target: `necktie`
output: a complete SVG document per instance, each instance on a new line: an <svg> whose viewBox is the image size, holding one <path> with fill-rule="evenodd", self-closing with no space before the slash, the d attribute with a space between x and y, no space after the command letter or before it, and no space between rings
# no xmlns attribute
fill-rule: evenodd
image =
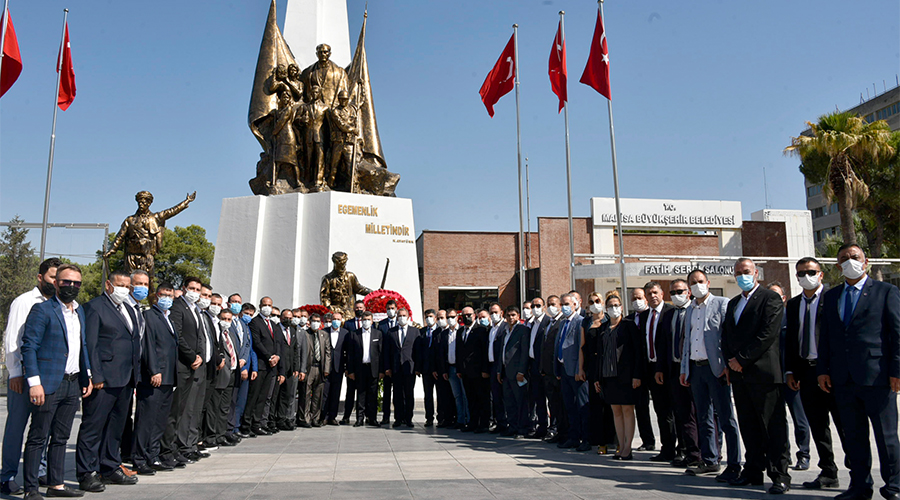
<svg viewBox="0 0 900 500"><path fill-rule="evenodd" d="M562 361L563 357L563 346L567 333L570 322L571 321L567 319L563 325L562 330L558 344L557 351L557 359Z"/></svg>
<svg viewBox="0 0 900 500"><path fill-rule="evenodd" d="M319 339L318 332L313 332L313 338L314 356L316 363L322 362L321 361L320 344Z"/></svg>
<svg viewBox="0 0 900 500"><path fill-rule="evenodd" d="M270 336L274 339L274 335L273 330L270 323L268 319L266 319L265 322L270 332Z"/></svg>
<svg viewBox="0 0 900 500"><path fill-rule="evenodd" d="M289 327L285 327L284 329L284 333L288 346L292 345L291 344L291 337Z"/></svg>
<svg viewBox="0 0 900 500"><path fill-rule="evenodd" d="M683 350L683 324L686 309L679 309L676 316L675 333L673 345L675 350L673 353L673 360L680 360Z"/></svg>
<svg viewBox="0 0 900 500"><path fill-rule="evenodd" d="M432 345L432 330L430 327L427 332L428 344L429 349Z"/></svg>
<svg viewBox="0 0 900 500"><path fill-rule="evenodd" d="M237 360L235 352L234 347L231 341L230 336L227 331L223 331L223 337L230 360L230 366L232 370L236 368L237 364Z"/></svg>
<svg viewBox="0 0 900 500"><path fill-rule="evenodd" d="M400 343L401 347L402 347L405 341L406 328L402 327L400 329Z"/></svg>
<svg viewBox="0 0 900 500"><path fill-rule="evenodd" d="M133 320L132 316L126 308L125 309L124 303L120 303L117 308L126 321L125 322L127 327L129 331L133 333L134 330L133 325L133 321L128 321L129 319Z"/></svg>
<svg viewBox="0 0 900 500"><path fill-rule="evenodd" d="M856 287L845 285L846 289L843 319L844 326L848 327L851 321L853 312L853 295L856 291Z"/></svg>
<svg viewBox="0 0 900 500"><path fill-rule="evenodd" d="M810 307L812 300L804 296L804 300L805 310L803 320L804 321L803 326L800 349L800 354L802 359L806 359L809 357L810 345L810 333L811 329L810 322L811 322Z"/></svg>
<svg viewBox="0 0 900 500"><path fill-rule="evenodd" d="M655 348L655 338L654 340L655 332L655 328L657 316L657 309L652 310L650 325L649 323L649 355L650 359L654 359L656 357Z"/></svg>

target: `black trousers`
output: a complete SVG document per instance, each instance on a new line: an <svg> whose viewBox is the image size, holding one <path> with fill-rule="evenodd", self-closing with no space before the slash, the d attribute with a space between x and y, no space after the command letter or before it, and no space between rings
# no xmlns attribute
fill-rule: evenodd
<svg viewBox="0 0 900 500"><path fill-rule="evenodd" d="M393 379L394 391L393 400L394 406L395 420L405 423L411 423L414 409L414 389L416 378L416 374L405 374L401 372L395 372L391 378Z"/></svg>
<svg viewBox="0 0 900 500"><path fill-rule="evenodd" d="M37 491L39 487L38 481L41 458L45 445L47 446L47 480L50 485L60 485L64 483L66 446L81 396L81 389L77 378L73 380L63 379L57 390L53 393L45 395L45 403L40 406L32 405L31 423L28 432L24 450L23 460L24 488L26 492Z"/></svg>
<svg viewBox="0 0 900 500"><path fill-rule="evenodd" d="M364 417L368 422L375 422L377 418L377 398L378 378L371 375L371 364L363 364L361 370L355 374L356 380L352 382L356 385L356 418L357 422L362 422Z"/></svg>
<svg viewBox="0 0 900 500"><path fill-rule="evenodd" d="M392 377L384 377L382 380L382 411L383 421L385 424L390 423L391 412L392 390L393 382Z"/></svg>
<svg viewBox="0 0 900 500"><path fill-rule="evenodd" d="M655 446L656 441L652 426L650 414L650 395L649 384L647 380L642 380L640 387L636 389L637 397L637 401L635 407L635 411L638 431L643 445L650 445Z"/></svg>
<svg viewBox="0 0 900 500"><path fill-rule="evenodd" d="M293 372L286 376L284 383L277 387L277 407L274 421L278 424L292 424L296 418L296 413L292 413L291 410L297 395L299 380L293 377Z"/></svg>
<svg viewBox="0 0 900 500"><path fill-rule="evenodd" d="M549 427L547 401L545 388L539 368L537 360L531 358L528 379L528 386L527 399L528 415L532 430L538 433L545 433Z"/></svg>
<svg viewBox="0 0 900 500"><path fill-rule="evenodd" d="M451 385L449 380L444 380L443 375L438 374L438 378L435 382L437 404L436 411L436 417L438 422L449 423L455 422L457 417L457 411L455 399L452 390Z"/></svg>
<svg viewBox="0 0 900 500"><path fill-rule="evenodd" d="M348 379L346 385L344 407L343 420L349 422L353 412L355 405L357 390L357 385Z"/></svg>
<svg viewBox="0 0 900 500"><path fill-rule="evenodd" d="M195 370L179 363L177 370L177 382L172 405L162 443L162 454L166 460L172 460L178 456L195 450L198 437L202 414L202 403L204 402L206 386L206 364L202 364Z"/></svg>
<svg viewBox="0 0 900 500"><path fill-rule="evenodd" d="M900 441L898 441L898 421L897 394L892 391L889 386L862 386L849 383L834 386L833 389L845 435L845 452L850 461L850 489L857 491L865 489L871 490L873 483L871 475L872 458L870 449L869 424L871 422L879 457L881 475L887 492L895 494L900 493Z"/></svg>
<svg viewBox="0 0 900 500"><path fill-rule="evenodd" d="M159 459L162 438L165 430L172 404L174 387L170 385L157 387L142 383L137 386L137 406L134 421L134 432L132 448L132 461L135 466L147 465Z"/></svg>
<svg viewBox="0 0 900 500"><path fill-rule="evenodd" d="M665 386L669 391L674 417L676 434L678 438L678 452L684 455L689 462L695 462L701 460L697 422L693 394L690 388L682 386L679 379L669 375L665 380Z"/></svg>
<svg viewBox="0 0 900 500"><path fill-rule="evenodd" d="M120 453L123 460L127 462L131 460L132 456L132 449L134 438L134 422L133 415L135 408L135 396L133 392L128 405L127 416L122 435Z"/></svg>
<svg viewBox="0 0 900 500"><path fill-rule="evenodd" d="M256 379L250 382L247 402L242 420L242 426L246 430L259 425L268 395L268 391L277 375L277 369L272 367L263 367L261 362Z"/></svg>
<svg viewBox="0 0 900 500"><path fill-rule="evenodd" d="M424 396L425 417L426 421L433 421L435 414L435 394L437 385L437 381L431 372L426 373L422 373L422 377ZM438 407L441 407L440 395L438 393Z"/></svg>
<svg viewBox="0 0 900 500"><path fill-rule="evenodd" d="M338 371L329 373L326 379L325 393L326 397L325 406L323 410L323 417L329 420L336 420L339 411L340 401L340 395L343 383L343 373ZM353 401L345 401L345 407L352 407Z"/></svg>
<svg viewBox="0 0 900 500"><path fill-rule="evenodd" d="M83 400L83 414L76 446L76 476L79 478L92 472L106 474L117 470L121 463L120 446L124 427L134 386L130 384L124 387L113 388L107 387L93 391L91 396Z"/></svg>
<svg viewBox="0 0 900 500"><path fill-rule="evenodd" d="M464 375L462 379L468 405L470 420L469 425L475 429L488 428L490 424L491 414L490 400L491 396L490 392L491 388L490 381L480 375L472 377Z"/></svg>
<svg viewBox="0 0 900 500"><path fill-rule="evenodd" d="M561 437L566 437L568 432L568 419L562 397L561 385L561 381L551 374L543 374L542 379L548 402L549 411L548 430L556 432Z"/></svg>
<svg viewBox="0 0 900 500"><path fill-rule="evenodd" d="M674 457L676 453L676 437L675 420L670 388L665 384L658 384L653 377L646 377L642 384L647 384L652 398L653 408L657 418L661 448L660 453L665 456Z"/></svg>
<svg viewBox="0 0 900 500"><path fill-rule="evenodd" d="M501 428L506 428L508 423L503 396L503 385L498 381L497 377L498 371L492 368L490 374L490 395L492 418L495 424Z"/></svg>
<svg viewBox="0 0 900 500"><path fill-rule="evenodd" d="M790 452L790 444L788 437L786 408L781 391L781 384L760 384L744 382L741 378L732 378L732 386L740 433L746 449L745 458L744 475L754 479L761 478L764 470L774 482L790 483L790 476L787 470Z"/></svg>
<svg viewBox="0 0 900 500"><path fill-rule="evenodd" d="M835 427L842 443L846 443L844 432L834 394L824 392L819 388L815 366L806 366L794 372L795 379L799 381L800 385L799 395L810 427L810 431L819 456L818 465L824 476L831 478L837 478L838 469L834 459L832 436L830 425L829 414L834 421Z"/></svg>

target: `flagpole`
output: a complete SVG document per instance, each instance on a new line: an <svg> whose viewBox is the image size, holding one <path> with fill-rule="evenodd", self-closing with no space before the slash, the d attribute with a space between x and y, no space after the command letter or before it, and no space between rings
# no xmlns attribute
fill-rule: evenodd
<svg viewBox="0 0 900 500"><path fill-rule="evenodd" d="M568 208L568 223L569 239L570 261L570 290L575 290L576 285L574 274L574 237L572 207L572 195L570 147L569 136L568 99L563 102L564 106L565 139L566 157L567 194ZM560 21L560 27L562 40L565 44L564 11L559 11Z"/></svg>
<svg viewBox="0 0 900 500"><path fill-rule="evenodd" d="M608 99L608 109L611 149L615 201L618 238L619 260L622 285L622 292L621 303L623 307L623 316L628 314L627 285L627 279L624 255L624 236L622 228L620 202L615 140L613 115L611 99ZM604 0L598 0L601 15L601 19L605 19L603 11L603 6ZM604 34L605 32L605 20L604 22Z"/></svg>
<svg viewBox="0 0 900 500"><path fill-rule="evenodd" d="M3 24L1 29L0 27L0 74L2 74L2 61L4 56L5 48L5 40L7 31L7 27L9 23L9 15L8 6L9 0L4 0L3 20Z"/></svg>
<svg viewBox="0 0 900 500"><path fill-rule="evenodd" d="M64 52L65 36L67 21L68 9L64 9L64 21L62 31L59 55L57 69L58 75L55 95L54 96L54 109L50 142L50 146L44 204L40 251L40 261L44 261L45 252L50 194L55 145L55 133L57 118L59 92L61 80L61 72Z"/></svg>
<svg viewBox="0 0 900 500"><path fill-rule="evenodd" d="M525 159L525 196L526 218L527 222L526 231L527 259L527 264L528 268L531 268L531 257L532 251L531 240L530 197L529 174L529 164L527 156Z"/></svg>
<svg viewBox="0 0 900 500"><path fill-rule="evenodd" d="M519 75L518 42L517 33L518 25L513 23L514 37L515 80L516 102L517 147L518 171L517 179L518 189L519 217L519 296L519 306L525 303L525 263L524 240L523 207L522 184L522 162L521 141L520 108L520 95L519 88L520 84Z"/></svg>

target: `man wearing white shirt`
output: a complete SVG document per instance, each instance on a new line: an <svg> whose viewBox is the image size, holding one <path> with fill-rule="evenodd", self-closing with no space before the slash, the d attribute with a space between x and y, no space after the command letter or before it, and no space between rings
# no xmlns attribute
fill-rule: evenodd
<svg viewBox="0 0 900 500"><path fill-rule="evenodd" d="M23 376L22 357L20 349L26 319L33 306L54 297L56 293L54 283L58 267L63 263L57 258L50 258L42 262L39 267L37 287L20 295L11 303L4 338L7 369L9 373L7 400L7 415L3 440L2 465L0 472L0 494L21 494L23 490L15 481L22 450L25 429L31 412ZM41 464L40 476L46 476L46 459Z"/></svg>
<svg viewBox="0 0 900 500"><path fill-rule="evenodd" d="M530 331L528 354L528 378L530 382L527 395L527 405L529 418L532 423L532 427L526 437L537 439L541 439L547 435L548 425L547 398L541 374L541 352L543 345L544 333L552 321L545 311L543 298L537 297L530 302L531 308L531 317L526 325Z"/></svg>
<svg viewBox="0 0 900 500"><path fill-rule="evenodd" d="M357 385L356 411L357 411L355 427L362 427L365 417L365 423L370 426L380 427L377 417L377 390L378 380L384 377L380 361L381 356L382 342L381 329L373 328L371 311L364 311L361 315L361 328L352 332L348 349L348 379Z"/></svg>
<svg viewBox="0 0 900 500"><path fill-rule="evenodd" d="M490 304L489 310L490 318L488 342L488 359L490 368L491 396L492 417L494 422L490 433L502 433L507 431L508 423L503 397L503 387L497 377L503 367L500 358L503 337L506 327L503 318L503 310L497 302Z"/></svg>

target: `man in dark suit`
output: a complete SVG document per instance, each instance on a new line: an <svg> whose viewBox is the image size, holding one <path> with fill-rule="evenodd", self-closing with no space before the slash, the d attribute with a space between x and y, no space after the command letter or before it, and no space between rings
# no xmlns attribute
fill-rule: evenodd
<svg viewBox="0 0 900 500"><path fill-rule="evenodd" d="M456 333L456 355L457 375L462 381L469 413L469 422L463 430L483 433L488 431L490 423L490 369L487 356L488 331L486 327L476 322L476 314L472 307L467 306L461 310L460 319L461 326Z"/></svg>
<svg viewBox="0 0 900 500"><path fill-rule="evenodd" d="M546 330L550 324L550 318L546 313L543 298L537 297L531 300L532 317L526 325L529 329L528 364L528 378L529 382L526 402L530 427L527 437L541 439L547 435L548 423L547 401L544 384L542 379L540 367L541 351Z"/></svg>
<svg viewBox="0 0 900 500"><path fill-rule="evenodd" d="M279 361L279 373L285 377L284 382L277 386L277 407L270 410L274 416L273 420L278 429L286 431L294 430L295 415L290 413L291 403L297 393L301 361L299 357L299 344L297 340L296 327L292 326L293 313L291 309L285 308L281 313L279 323L274 327L276 332L275 339L281 354Z"/></svg>
<svg viewBox="0 0 900 500"><path fill-rule="evenodd" d="M307 333L307 344L309 351L307 362L308 369L306 379L304 403L301 410L303 417L301 427L318 427L322 426L321 414L324 391L324 380L329 376L332 364L332 351L330 337L327 331L321 328L321 316L314 312L310 317L309 326Z"/></svg>
<svg viewBox="0 0 900 500"><path fill-rule="evenodd" d="M589 419L588 406L588 389L584 374L579 364L581 348L583 344L582 317L575 312L577 300L572 294L567 294L562 297L562 313L563 317L556 342L555 365L555 375L560 379L562 391L562 398L569 420L569 429L566 441L558 443L558 448L574 448L582 452L590 450L591 446L587 439L587 428Z"/></svg>
<svg viewBox="0 0 900 500"><path fill-rule="evenodd" d="M494 302L488 308L489 322L486 326L488 330L488 360L490 364L491 406L493 424L490 432L501 434L508 430L508 420L505 410L503 395L503 385L497 381L502 365L500 358L503 332L505 331L503 311L499 303Z"/></svg>
<svg viewBox="0 0 900 500"><path fill-rule="evenodd" d="M662 385L655 382L655 368L658 358L655 341L659 333L659 326L662 315L673 307L663 301L663 291L658 282L650 281L643 286L644 295L648 308L637 314L639 327L644 338L647 370L642 374L642 381L638 390L639 398L635 411L642 441L646 449L652 449L649 444L655 444L650 417L650 397L652 396L654 410L657 416L661 445L660 453L651 457L651 461L670 461L675 458L676 448L675 423L669 391Z"/></svg>
<svg viewBox="0 0 900 500"><path fill-rule="evenodd" d="M355 407L356 395L356 383L348 380L345 392L344 401L344 411L342 420L338 423L342 425L348 425L350 422L350 418ZM362 316L365 311L365 303L361 300L357 300L354 305L354 317L346 319L343 326L347 332L346 339L350 339L354 331L362 329ZM349 342L347 342L344 347L349 349ZM346 360L347 352L346 351L343 356ZM343 375L347 377L349 373L345 372ZM347 363L345 360L345 367Z"/></svg>
<svg viewBox="0 0 900 500"><path fill-rule="evenodd" d="M547 315L549 319L548 325L544 332L540 355L540 366L541 378L548 403L549 415L547 436L543 439L548 443L566 442L568 427L568 420L562 398L560 379L555 375L556 351L556 342L562 318L560 297L552 295L547 298Z"/></svg>
<svg viewBox="0 0 900 500"><path fill-rule="evenodd" d="M324 417L327 425L340 425L337 419L340 403L340 398L343 379L346 371L346 340L349 333L343 326L343 315L339 312L333 312L330 320L326 320L328 336L332 349L332 362L329 374L325 386L325 403L323 409ZM353 406L353 401L345 401L345 405ZM344 422L345 425L350 422Z"/></svg>
<svg viewBox="0 0 900 500"><path fill-rule="evenodd" d="M382 381L382 416L381 425L386 426L390 425L391 408L393 379L389 376L385 376ZM379 322L377 327L381 332L381 337L385 342L389 337L389 331L397 326L397 304L395 300L391 299L386 304L386 311L387 317ZM382 363L386 360L382 359Z"/></svg>
<svg viewBox="0 0 900 500"><path fill-rule="evenodd" d="M503 392L505 408L509 428L504 435L517 439L524 437L530 430L531 423L528 418L526 403L527 386L529 382L526 376L528 369L529 328L520 323L518 307L511 305L506 308L506 330L503 335L500 357L501 369L498 374L500 381L503 385Z"/></svg>
<svg viewBox="0 0 900 500"><path fill-rule="evenodd" d="M419 330L410 324L409 311L405 308L399 308L397 314L397 326L390 330L384 346L385 365L385 376L391 378L394 386L394 395L393 399L395 416L395 420L392 426L396 428L405 424L409 429L413 427L412 421L414 402L414 389L417 372L419 372L416 362L416 346L419 335Z"/></svg>
<svg viewBox="0 0 900 500"><path fill-rule="evenodd" d="M64 485L66 443L69 437L80 397L87 398L92 392L90 362L85 339L86 317L75 299L80 290L82 275L78 267L69 263L58 266L55 282L56 296L33 306L25 321L21 347L23 374L28 387L32 414L23 456L25 500L40 500L38 474L42 454L46 445L48 458L47 473L48 489L59 490L52 492L62 496L79 496L84 493Z"/></svg>
<svg viewBox="0 0 900 500"><path fill-rule="evenodd" d="M156 292L156 303L144 313L146 327L142 345L141 366L141 379L137 387L137 404L135 420L134 442L132 448L132 459L135 471L139 474L149 474L155 471L168 471L174 468L159 461L160 445L171 408L173 392L177 376L177 335L168 316L174 297L174 288L169 282L163 282L158 285Z"/></svg>
<svg viewBox="0 0 900 500"><path fill-rule="evenodd" d="M373 326L371 312L365 311L359 317L361 327L352 332L348 340L347 357L348 383L354 383L357 387L356 409L357 413L354 427L362 427L365 418L365 423L371 426L380 427L377 417L377 390L378 380L382 378L381 363L382 342L381 331Z"/></svg>
<svg viewBox="0 0 900 500"><path fill-rule="evenodd" d="M200 306L203 311L202 317L206 321L207 329L210 334L213 353L210 360L207 364L207 386L200 432L203 451L212 451L217 449L220 441L224 436L224 423L220 421L220 415L222 400L232 381L230 362L226 361L229 357L226 352L220 314L222 310L222 298L220 294L213 292L209 285L203 285L201 292L201 301Z"/></svg>
<svg viewBox="0 0 900 500"><path fill-rule="evenodd" d="M239 439L250 434L244 434L240 432L241 421L246 405L251 376L255 377L256 371L254 364L255 354L252 350L252 341L248 325L250 320L255 312L255 307L251 304L243 304L241 295L233 294L229 298L229 307L233 314L232 324L229 330L232 341L238 352L238 360L240 368L240 373L236 375L235 383L232 395L232 405L229 415L229 431L234 439Z"/></svg>
<svg viewBox="0 0 900 500"><path fill-rule="evenodd" d="M274 332L276 327L269 318L272 312L272 299L267 296L260 300L260 313L252 319L248 325L251 333L253 349L257 353L258 365L258 374L255 380L250 383L246 408L244 414L242 427L245 432L249 431L257 435L271 435L269 431L262 428L260 424L268 395L277 382L278 372L279 350L275 340Z"/></svg>
<svg viewBox="0 0 900 500"><path fill-rule="evenodd" d="M868 261L862 249L857 244L845 244L838 250L838 263L846 282L824 293L823 320L820 327L817 370L820 390L834 393L845 436L845 451L850 463L850 485L847 491L835 497L842 500L870 498L873 490L872 465L868 427L871 421L879 456L881 474L885 484L879 491L887 499L900 499L900 442L898 438L897 394L900 390L900 292L896 286L872 279L866 272Z"/></svg>
<svg viewBox="0 0 900 500"><path fill-rule="evenodd" d="M470 421L467 399L459 369L459 360L457 356L457 347L461 339L459 320L460 314L454 309L438 311L437 322L437 343L435 355L435 372L431 375L436 375L437 403L437 413L438 427L464 429Z"/></svg>
<svg viewBox="0 0 900 500"><path fill-rule="evenodd" d="M798 392L819 457L820 474L814 481L802 483L805 489L839 488L838 469L834 459L829 413L834 420L839 435L843 442L843 429L834 396L818 388L816 368L818 360L818 340L823 317L823 297L822 272L820 263L814 257L806 257L799 260L795 266L798 280L804 291L787 302L786 307L785 363L787 384L790 391Z"/></svg>
<svg viewBox="0 0 900 500"><path fill-rule="evenodd" d="M430 427L434 425L435 407L435 391L438 378L437 373L438 355L440 344L439 334L440 330L437 324L437 312L433 309L427 309L424 314L425 326L421 332L421 337L418 344L416 356L417 360L417 370L421 373L424 391L425 427ZM438 400L440 406L440 393Z"/></svg>
<svg viewBox="0 0 900 500"><path fill-rule="evenodd" d="M105 293L87 303L85 307L85 337L92 370L93 395L84 401L83 415L76 447L76 472L81 488L86 491L103 491L101 482L113 484L135 484L138 478L125 475L121 467L120 445L132 391L140 376L140 341L137 318L134 309L123 303L130 291L130 275L121 271L113 271L105 284Z"/></svg>
<svg viewBox="0 0 900 500"><path fill-rule="evenodd" d="M728 483L736 486L759 485L763 484L763 472L767 471L774 484L768 489L771 494L782 494L790 489L790 476L787 469L790 450L788 438L785 407L781 395L782 375L779 341L784 305L779 294L758 285L758 269L750 258L739 258L735 264L734 275L743 292L728 302L722 333L722 354L728 364L741 435L746 449L744 469L739 477Z"/></svg>
<svg viewBox="0 0 900 500"><path fill-rule="evenodd" d="M664 311L658 322L655 344L655 352L657 359L654 369L655 373L654 385L668 392L668 398L674 419L675 430L678 440L678 446L675 456L671 458L672 465L679 467L698 465L701 460L696 417L691 389L680 384L680 372L682 353L685 341L686 325L691 298L691 294L687 282L681 278L671 281L669 293L674 306ZM665 453L666 440L661 438ZM654 407L658 404L654 395Z"/></svg>

